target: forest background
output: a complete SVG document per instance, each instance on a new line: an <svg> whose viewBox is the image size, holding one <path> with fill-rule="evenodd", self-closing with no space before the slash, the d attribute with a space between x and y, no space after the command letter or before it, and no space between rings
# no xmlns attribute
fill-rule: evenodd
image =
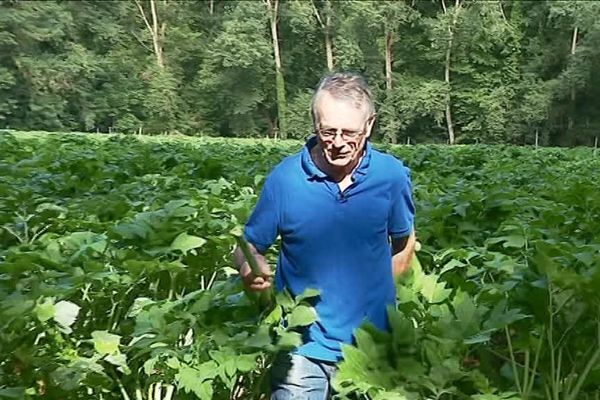
<svg viewBox="0 0 600 400"><path fill-rule="evenodd" d="M143 133L179 133L204 136L305 138L313 132L308 105L315 86L326 71L351 70L365 74L374 90L379 116L376 140L393 143L501 143L569 146L594 145L600 135L600 74L595 73L600 63L600 1L447 0L377 1L314 0L196 1L149 0L117 1L32 1L4 0L0 2L0 128L26 130Z"/></svg>

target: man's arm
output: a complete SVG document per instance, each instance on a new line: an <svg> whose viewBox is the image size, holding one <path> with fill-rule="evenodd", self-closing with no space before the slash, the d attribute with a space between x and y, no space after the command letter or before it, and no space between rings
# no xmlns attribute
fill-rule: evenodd
<svg viewBox="0 0 600 400"><path fill-rule="evenodd" d="M396 238L392 238L392 268L393 274L396 279L408 271L415 249L416 237L414 228L410 234L411 235Z"/></svg>
<svg viewBox="0 0 600 400"><path fill-rule="evenodd" d="M262 272L262 276L255 276L252 272L248 262L245 257L240 247L236 246L234 253L234 261L235 265L239 271L245 286L252 290L261 291L268 289L271 285L273 273L266 259L251 243L247 243L251 253L255 259L259 267Z"/></svg>
<svg viewBox="0 0 600 400"><path fill-rule="evenodd" d="M234 251L234 264L240 272L240 276L248 289L261 291L265 290L271 286L272 276L273 274L263 254L272 244L275 240L279 232L279 214L278 190L271 173L266 180L256 205L253 210L251 215L244 228L243 238L248 246L249 251L253 256L261 273L258 277L252 271L249 264L246 259L242 250L238 245Z"/></svg>

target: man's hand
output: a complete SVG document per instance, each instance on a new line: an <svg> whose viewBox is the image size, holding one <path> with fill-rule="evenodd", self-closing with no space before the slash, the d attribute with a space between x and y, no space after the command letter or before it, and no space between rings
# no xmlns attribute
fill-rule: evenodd
<svg viewBox="0 0 600 400"><path fill-rule="evenodd" d="M262 275L260 276L255 276L252 272L248 262L244 262L240 269L240 276L243 281L245 286L250 289L256 291L262 291L267 289L271 287L272 280L273 274L270 268L266 262L264 262L264 256L263 260L259 260L259 257L255 257L257 258L257 263L261 269Z"/></svg>
<svg viewBox="0 0 600 400"><path fill-rule="evenodd" d="M255 291L264 291L271 287L273 277L273 273L264 256L258 252L252 244L248 243L250 251L254 257L261 272L261 274L257 276L253 273L247 260L246 260L240 247L236 247L234 254L235 263L239 270L240 276L245 286L249 289Z"/></svg>

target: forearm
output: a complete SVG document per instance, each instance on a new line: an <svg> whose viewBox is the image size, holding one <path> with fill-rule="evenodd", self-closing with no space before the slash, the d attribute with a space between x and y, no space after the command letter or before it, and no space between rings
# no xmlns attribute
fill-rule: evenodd
<svg viewBox="0 0 600 400"><path fill-rule="evenodd" d="M399 277L408 271L412 258L414 255L416 239L415 231L413 230L410 235L402 240L393 240L392 271L395 279Z"/></svg>
<svg viewBox="0 0 600 400"><path fill-rule="evenodd" d="M237 245L233 253L235 267L239 270L244 264L248 261L244 255L242 249ZM247 243L250 251L252 255L255 259L259 265L266 265L267 261L265 257L260 253L258 251L251 243Z"/></svg>

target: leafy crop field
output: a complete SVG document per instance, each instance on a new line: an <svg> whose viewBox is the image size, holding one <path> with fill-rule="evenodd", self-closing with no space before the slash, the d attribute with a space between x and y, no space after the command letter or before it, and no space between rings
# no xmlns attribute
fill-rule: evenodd
<svg viewBox="0 0 600 400"><path fill-rule="evenodd" d="M237 228L246 221L266 174L279 160L300 148L302 143L246 140L0 133L0 399L127 399L131 400L210 399L259 399L268 397L268 367L276 351L297 345L301 328L314 320L308 292L295 298L283 293L266 309L244 293L230 261ZM537 149L506 147L378 146L404 160L412 170L417 211L417 232L423 248L418 254L420 263L398 286L398 308L388 310L393 331L384 334L366 326L357 331L355 345L346 347L335 384L339 398L393 399L462 399L485 400L514 399L599 400L600 388L600 159L587 150ZM289 322L285 328L279 322L284 314ZM276 260L276 248L268 256Z"/></svg>

